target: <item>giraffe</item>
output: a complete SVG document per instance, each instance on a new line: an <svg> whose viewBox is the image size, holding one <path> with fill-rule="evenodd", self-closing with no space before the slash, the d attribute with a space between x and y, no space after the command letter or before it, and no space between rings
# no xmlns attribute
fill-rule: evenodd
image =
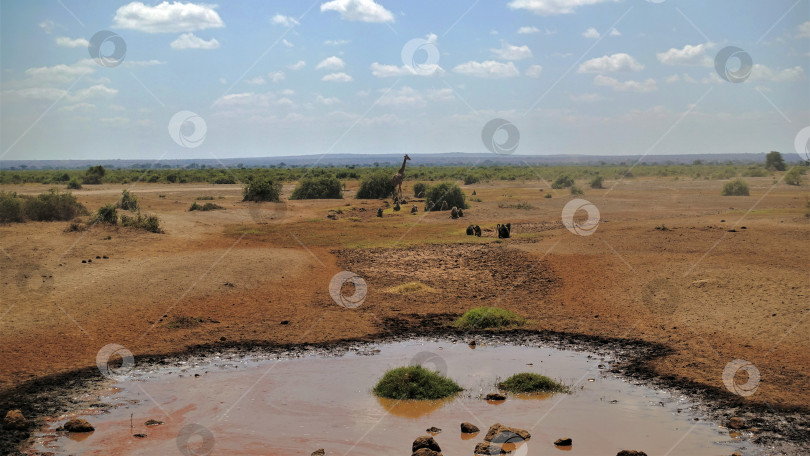
<svg viewBox="0 0 810 456"><path fill-rule="evenodd" d="M396 201L400 201L402 198L402 188L401 188L404 177L404 173L407 161L411 158L406 154L404 156L403 163L401 167L397 173L392 176L391 182L394 189L394 196Z"/></svg>

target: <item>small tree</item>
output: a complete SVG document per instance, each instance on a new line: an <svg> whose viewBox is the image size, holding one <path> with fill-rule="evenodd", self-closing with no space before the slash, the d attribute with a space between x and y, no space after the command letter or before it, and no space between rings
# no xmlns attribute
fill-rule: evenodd
<svg viewBox="0 0 810 456"><path fill-rule="evenodd" d="M250 201L257 202L264 201L279 202L282 187L281 183L274 182L271 178L260 180L252 180L245 185L243 189L243 201Z"/></svg>
<svg viewBox="0 0 810 456"><path fill-rule="evenodd" d="M786 169L786 165L781 153L777 151L772 151L767 154L765 166L769 169L779 171L783 171Z"/></svg>
<svg viewBox="0 0 810 456"><path fill-rule="evenodd" d="M603 177L598 175L597 174L590 182L590 184L591 188L598 189L602 189L603 187Z"/></svg>
<svg viewBox="0 0 810 456"><path fill-rule="evenodd" d="M552 189L560 189L570 187L574 184L574 180L571 176L567 175L559 175L552 184Z"/></svg>
<svg viewBox="0 0 810 456"><path fill-rule="evenodd" d="M82 187L80 182L74 177L75 178L70 179L67 184L67 189L81 189Z"/></svg>
<svg viewBox="0 0 810 456"><path fill-rule="evenodd" d="M800 171L798 167L795 167L785 174L784 179L785 183L789 185L799 186L801 185L802 177Z"/></svg>
<svg viewBox="0 0 810 456"><path fill-rule="evenodd" d="M722 192L721 191L722 196L749 196L749 188L747 184L742 179L738 178L734 180L726 183L723 187Z"/></svg>
<svg viewBox="0 0 810 456"><path fill-rule="evenodd" d="M116 206L123 210L136 211L138 208L138 201L136 196L128 191L129 190L123 189L121 199L117 202Z"/></svg>
<svg viewBox="0 0 810 456"><path fill-rule="evenodd" d="M340 181L333 175L323 175L315 177L306 177L300 181L294 190L290 198L294 200L307 199L339 199L343 197Z"/></svg>
<svg viewBox="0 0 810 456"><path fill-rule="evenodd" d="M466 196L459 186L455 183L443 182L430 187L426 193L426 201L433 203L432 210L440 210L443 204L446 200L448 209L455 207L465 209L469 207L466 202Z"/></svg>
<svg viewBox="0 0 810 456"><path fill-rule="evenodd" d="M382 199L387 198L393 195L394 188L391 182L391 178L387 174L379 173L375 173L369 175L362 179L361 183L356 195L356 198L361 199Z"/></svg>
<svg viewBox="0 0 810 456"><path fill-rule="evenodd" d="M106 171L102 165L89 167L84 176L83 180L85 184L96 185L102 183L102 179L106 173Z"/></svg>
<svg viewBox="0 0 810 456"><path fill-rule="evenodd" d="M94 218L95 222L105 223L115 225L118 223L118 218L117 211L115 205L111 204L108 204L103 206L98 209Z"/></svg>

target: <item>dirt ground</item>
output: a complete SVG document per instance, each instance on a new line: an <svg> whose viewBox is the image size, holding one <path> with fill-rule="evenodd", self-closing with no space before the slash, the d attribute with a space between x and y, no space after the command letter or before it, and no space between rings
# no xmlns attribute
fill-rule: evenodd
<svg viewBox="0 0 810 456"><path fill-rule="evenodd" d="M810 270L810 218L805 217L808 187L772 186L772 178L750 179L751 197L721 197L719 181L654 178L605 182L606 190L587 189L582 197L598 208L601 218L592 236L572 234L560 221L564 205L574 198L565 190L551 190L546 183L500 182L463 187L468 196L477 191L462 219L452 220L447 212L424 214L424 202L409 203L400 213L387 208L382 219L375 216L381 200L356 200L351 182L344 200L293 201L258 205L240 202L241 189L236 185L138 184L128 188L138 196L143 211L161 216L164 235L100 225L81 232L65 232L68 222L33 222L0 226L0 393L37 378L94 366L99 349L110 343L120 344L136 355L176 353L197 344L280 343L314 343L386 333L390 319L407 314L459 314L478 305L502 306L529 318L526 328L659 342L673 349L672 354L655 361L655 372L723 389L723 370L734 358L751 362L761 374L757 390L745 400L785 407L810 408ZM339 305L330 297L330 279L344 268L360 276L368 284L365 299L356 309ZM86 186L74 194L91 210L116 200L123 185ZM197 196L210 195L226 210L203 212L186 211ZM493 230L496 223L511 222L513 238L498 241ZM30 185L1 188L34 195L48 186ZM478 224L485 230L482 239L464 235L467 224ZM531 208L508 207L526 201ZM418 214L410 214L411 204L417 204ZM284 186L285 200L293 187Z"/></svg>

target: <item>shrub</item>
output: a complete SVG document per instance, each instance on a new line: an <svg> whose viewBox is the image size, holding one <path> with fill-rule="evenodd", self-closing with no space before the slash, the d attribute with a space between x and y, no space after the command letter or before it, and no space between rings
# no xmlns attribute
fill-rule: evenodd
<svg viewBox="0 0 810 456"><path fill-rule="evenodd" d="M279 202L282 187L281 183L274 182L273 180L268 178L268 179L253 180L246 184L243 189L243 201L251 201L255 202L266 201Z"/></svg>
<svg viewBox="0 0 810 456"><path fill-rule="evenodd" d="M524 324L526 320L513 312L500 308L483 306L469 310L454 322L452 325L458 328L469 328L473 329L494 328L509 326L518 326Z"/></svg>
<svg viewBox="0 0 810 456"><path fill-rule="evenodd" d="M567 175L561 175L556 178L552 184L552 189L558 189L570 187L574 184L574 180L571 176Z"/></svg>
<svg viewBox="0 0 810 456"><path fill-rule="evenodd" d="M201 205L194 201L188 211L209 211L213 210L224 209L223 207L214 203L205 203Z"/></svg>
<svg viewBox="0 0 810 456"><path fill-rule="evenodd" d="M459 186L455 183L444 182L431 186L426 193L426 200L433 203L433 210L440 210L443 202L446 201L448 209L454 207L465 209L470 208L466 202L466 196Z"/></svg>
<svg viewBox="0 0 810 456"><path fill-rule="evenodd" d="M24 222L24 219L21 200L15 193L9 192L0 192L0 223Z"/></svg>
<svg viewBox="0 0 810 456"><path fill-rule="evenodd" d="M392 369L386 372L373 389L375 395L382 397L400 400L416 399L421 400L434 400L451 396L463 390L460 386L450 379L436 372L431 371L421 366L410 366Z"/></svg>
<svg viewBox="0 0 810 456"><path fill-rule="evenodd" d="M721 192L722 196L749 196L749 188L747 184L741 179L738 178L734 180L726 183L723 187Z"/></svg>
<svg viewBox="0 0 810 456"><path fill-rule="evenodd" d="M194 199L198 200L214 200L214 197L212 196L199 196ZM165 195L162 195L162 197L165 197ZM159 196L161 196L160 194Z"/></svg>
<svg viewBox="0 0 810 456"><path fill-rule="evenodd" d="M106 171L103 166L99 165L89 167L85 174L83 178L83 183L88 184L96 185L102 183L102 179L106 173Z"/></svg>
<svg viewBox="0 0 810 456"><path fill-rule="evenodd" d="M22 199L23 207L23 212L26 219L38 221L52 221L56 220L60 221L71 220L80 215L85 215L88 213L86 208L69 192L60 192L56 189L51 189L48 193L44 193L32 198L28 197Z"/></svg>
<svg viewBox="0 0 810 456"><path fill-rule="evenodd" d="M392 185L390 176L382 173L375 173L367 176L362 179L355 198L362 199L384 199L393 195L394 189Z"/></svg>
<svg viewBox="0 0 810 456"><path fill-rule="evenodd" d="M523 201L518 201L520 202L510 204L503 202L498 202L498 208L512 208L516 209L529 210L534 209L534 206L527 202Z"/></svg>
<svg viewBox="0 0 810 456"><path fill-rule="evenodd" d="M480 182L480 178L477 176L469 174L465 175L465 176L463 181L465 185L469 185Z"/></svg>
<svg viewBox="0 0 810 456"><path fill-rule="evenodd" d="M94 218L94 221L100 223L106 223L112 225L116 225L118 221L117 211L115 205L111 204L108 204L103 206L98 209Z"/></svg>
<svg viewBox="0 0 810 456"><path fill-rule="evenodd" d="M121 215L121 225L128 227L143 229L150 232L157 233L164 233L160 226L159 218L154 215L142 215L139 211L136 216Z"/></svg>
<svg viewBox="0 0 810 456"><path fill-rule="evenodd" d="M570 191L571 195L583 195L584 193L584 191L579 187L575 185L573 185L570 187Z"/></svg>
<svg viewBox="0 0 810 456"><path fill-rule="evenodd" d="M81 189L82 187L81 183L75 177L71 179L70 179L67 184L67 189Z"/></svg>
<svg viewBox="0 0 810 456"><path fill-rule="evenodd" d="M766 155L766 159L765 168L778 171L783 171L786 169L786 165L782 156L780 152L776 151L771 151Z"/></svg>
<svg viewBox="0 0 810 456"><path fill-rule="evenodd" d="M306 177L301 180L294 190L290 198L294 200L309 199L341 199L343 196L340 181L333 175L322 175L314 177Z"/></svg>
<svg viewBox="0 0 810 456"><path fill-rule="evenodd" d="M544 196L544 198L548 199L552 198L552 197L551 193L546 193Z"/></svg>
<svg viewBox="0 0 810 456"><path fill-rule="evenodd" d="M414 184L413 189L415 198L416 197L421 198L425 196L427 189L428 185L422 182L419 182Z"/></svg>
<svg viewBox="0 0 810 456"><path fill-rule="evenodd" d="M122 193L121 199L117 202L116 206L123 210L136 211L138 208L138 201L136 196L125 189Z"/></svg>
<svg viewBox="0 0 810 456"><path fill-rule="evenodd" d="M590 187L596 189L600 189L604 188L603 185L603 180L604 180L602 176L595 176L590 182Z"/></svg>
<svg viewBox="0 0 810 456"><path fill-rule="evenodd" d="M534 373L518 373L499 383L497 387L502 390L514 393L560 392L568 392L569 388L562 384L548 377Z"/></svg>
<svg viewBox="0 0 810 456"><path fill-rule="evenodd" d="M788 172L784 175L784 180L786 184L791 185L797 186L801 185L802 176L801 176L799 168L795 167Z"/></svg>

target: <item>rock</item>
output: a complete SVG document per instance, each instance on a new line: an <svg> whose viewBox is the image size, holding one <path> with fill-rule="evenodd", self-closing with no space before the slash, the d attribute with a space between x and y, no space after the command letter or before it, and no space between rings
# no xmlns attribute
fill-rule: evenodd
<svg viewBox="0 0 810 456"><path fill-rule="evenodd" d="M441 450L439 446L432 436L421 436L416 439L413 443L412 448L412 452L416 453L415 452L420 449L425 448L432 450L436 452L440 452Z"/></svg>
<svg viewBox="0 0 810 456"><path fill-rule="evenodd" d="M623 450L619 452L618 452L616 456L647 456L646 452L631 450Z"/></svg>
<svg viewBox="0 0 810 456"><path fill-rule="evenodd" d="M63 430L70 432L90 432L94 431L94 427L88 422L82 419L75 418L70 420L63 425Z"/></svg>
<svg viewBox="0 0 810 456"><path fill-rule="evenodd" d="M485 396L485 400L500 401L504 400L507 398L505 396L499 393L490 393Z"/></svg>
<svg viewBox="0 0 810 456"><path fill-rule="evenodd" d="M746 424L744 420L741 418L737 417L733 417L729 420L728 424L728 428L737 430L746 428Z"/></svg>
<svg viewBox="0 0 810 456"><path fill-rule="evenodd" d="M145 438L148 436L145 434L141 433L140 433L133 434L134 437L139 438Z"/></svg>
<svg viewBox="0 0 810 456"><path fill-rule="evenodd" d="M557 446L571 446L572 444L572 439L570 438L561 438L557 440L553 443Z"/></svg>
<svg viewBox="0 0 810 456"><path fill-rule="evenodd" d="M311 453L311 456L324 456L325 454L325 450L323 449L319 449Z"/></svg>
<svg viewBox="0 0 810 456"><path fill-rule="evenodd" d="M480 432L480 429L476 426L468 422L464 422L460 424L461 428L461 432L464 433L476 433Z"/></svg>
<svg viewBox="0 0 810 456"><path fill-rule="evenodd" d="M434 426L427 429L426 432L434 434L438 434L439 433L443 431L441 429Z"/></svg>
<svg viewBox="0 0 810 456"><path fill-rule="evenodd" d="M517 443L524 440L528 440L531 436L529 432L525 430L505 426L497 422L496 424L492 425L484 438L484 441L498 443Z"/></svg>
<svg viewBox="0 0 810 456"><path fill-rule="evenodd" d="M9 410L3 420L3 429L8 430L24 430L27 428L28 422L20 410Z"/></svg>
<svg viewBox="0 0 810 456"><path fill-rule="evenodd" d="M146 426L154 426L164 424L164 422L162 421L152 419L148 419L144 424Z"/></svg>
<svg viewBox="0 0 810 456"><path fill-rule="evenodd" d="M497 445L492 444L488 442L481 442L476 445L474 452L475 455L496 455L507 454L507 451Z"/></svg>
<svg viewBox="0 0 810 456"><path fill-rule="evenodd" d="M442 456L442 453L426 448L422 448L412 453L412 456Z"/></svg>

